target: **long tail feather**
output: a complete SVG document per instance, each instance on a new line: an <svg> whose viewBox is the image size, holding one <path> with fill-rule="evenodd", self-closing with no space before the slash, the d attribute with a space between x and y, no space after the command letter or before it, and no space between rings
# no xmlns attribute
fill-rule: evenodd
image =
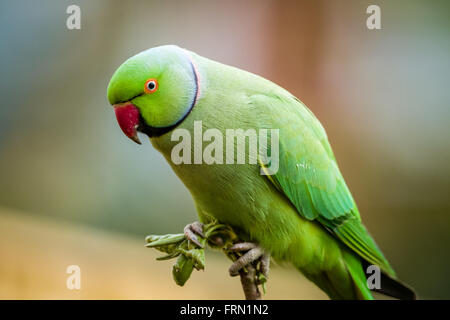
<svg viewBox="0 0 450 320"><path fill-rule="evenodd" d="M400 281L400 280L392 278L392 277L384 273L381 273L381 289L373 289L373 291L395 298L405 300L416 300L417 296L413 289L409 287L405 284ZM368 262L364 262L362 266L366 267L368 266Z"/></svg>

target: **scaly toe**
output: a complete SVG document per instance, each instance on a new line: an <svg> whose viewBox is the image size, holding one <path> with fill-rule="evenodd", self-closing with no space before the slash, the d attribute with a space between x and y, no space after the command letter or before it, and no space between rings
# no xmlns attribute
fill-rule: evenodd
<svg viewBox="0 0 450 320"><path fill-rule="evenodd" d="M202 237L204 237L202 229L203 229L203 225L202 224L198 222L194 222L194 223L186 225L184 229L184 233L186 238L193 243L202 248L204 247L199 241L196 235L197 234Z"/></svg>
<svg viewBox="0 0 450 320"><path fill-rule="evenodd" d="M257 246L255 246L233 263L229 269L229 272L230 276L235 276L239 275L239 271L248 265L254 262L260 258L264 253L263 249Z"/></svg>
<svg viewBox="0 0 450 320"><path fill-rule="evenodd" d="M197 221L190 224L190 226L191 230L195 233L201 237L205 238L205 236L203 232L203 224Z"/></svg>
<svg viewBox="0 0 450 320"><path fill-rule="evenodd" d="M237 243L232 246L229 250L229 251L236 252L248 251L257 247L258 246L254 243L248 242L240 242L242 243Z"/></svg>

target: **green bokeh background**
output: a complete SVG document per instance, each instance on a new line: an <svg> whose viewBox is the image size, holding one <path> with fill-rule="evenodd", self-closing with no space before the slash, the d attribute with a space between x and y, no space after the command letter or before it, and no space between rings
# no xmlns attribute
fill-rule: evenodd
<svg viewBox="0 0 450 320"><path fill-rule="evenodd" d="M69 225L86 226L95 234L106 231L114 236L141 239L149 233L179 233L184 225L196 219L195 208L188 192L163 159L147 140L140 147L130 141L121 132L106 98L106 87L113 72L125 59L145 49L162 44L176 44L215 60L257 73L283 86L307 104L324 125L344 176L358 204L364 221L402 279L415 287L422 298L450 298L450 215L450 89L450 2L446 1L100 1L19 1L1 1L0 8L0 96L0 220L12 210L16 225L31 223L29 219L47 221L56 229ZM0 297L41 298L39 287L30 289L21 280L35 262L22 267L17 279L2 287L2 270L17 270L6 265L12 261L0 256ZM366 29L366 9L371 3L381 6L382 30ZM67 30L66 25L66 7L74 3L81 7L81 30ZM15 231L13 227L8 234L0 235L4 250L0 254L27 256L27 249L39 244L33 242L14 252L5 244L16 242ZM216 275L225 283L227 261L213 255L223 266L223 272ZM176 289L193 299L200 296L189 294L189 288ZM242 298L239 291L225 297ZM109 298L108 292L102 292L96 298ZM289 277L302 280L302 276L292 273ZM52 241L44 246L52 252ZM56 291L50 297L62 297ZM122 298L133 297L125 292ZM285 272L282 267L273 272ZM172 281L168 272L166 282Z"/></svg>

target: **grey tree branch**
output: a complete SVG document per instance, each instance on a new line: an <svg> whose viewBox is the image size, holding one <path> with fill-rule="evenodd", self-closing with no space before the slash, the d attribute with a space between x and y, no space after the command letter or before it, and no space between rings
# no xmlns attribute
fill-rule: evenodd
<svg viewBox="0 0 450 320"><path fill-rule="evenodd" d="M246 271L242 269L239 271L241 283L244 293L246 300L261 300L261 294L259 290L256 275L256 270L253 266L252 264L246 266L247 272Z"/></svg>

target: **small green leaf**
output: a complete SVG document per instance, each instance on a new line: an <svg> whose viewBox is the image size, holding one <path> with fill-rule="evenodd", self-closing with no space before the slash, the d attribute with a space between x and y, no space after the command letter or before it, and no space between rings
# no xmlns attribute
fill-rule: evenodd
<svg viewBox="0 0 450 320"><path fill-rule="evenodd" d="M174 252L173 252L165 256L159 257L155 259L159 261L168 260L174 258L180 255L180 253L176 251Z"/></svg>
<svg viewBox="0 0 450 320"><path fill-rule="evenodd" d="M204 249L197 249L185 250L181 248L179 249L178 249L181 253L189 259L191 259L194 263L195 268L198 270L204 269L205 265L205 253Z"/></svg>
<svg viewBox="0 0 450 320"><path fill-rule="evenodd" d="M160 236L156 236L152 235L147 237L146 240L147 243L146 247L152 247L163 246L173 244L175 244L184 240L185 238L184 234L167 234L169 235Z"/></svg>
<svg viewBox="0 0 450 320"><path fill-rule="evenodd" d="M177 285L182 286L185 284L188 279L189 279L194 267L194 263L193 260L187 258L182 254L181 254L174 265L172 271L173 277Z"/></svg>
<svg viewBox="0 0 450 320"><path fill-rule="evenodd" d="M266 290L267 278L262 273L258 271L258 276L257 274L258 279L258 283L261 284L263 291L264 294L266 294Z"/></svg>

